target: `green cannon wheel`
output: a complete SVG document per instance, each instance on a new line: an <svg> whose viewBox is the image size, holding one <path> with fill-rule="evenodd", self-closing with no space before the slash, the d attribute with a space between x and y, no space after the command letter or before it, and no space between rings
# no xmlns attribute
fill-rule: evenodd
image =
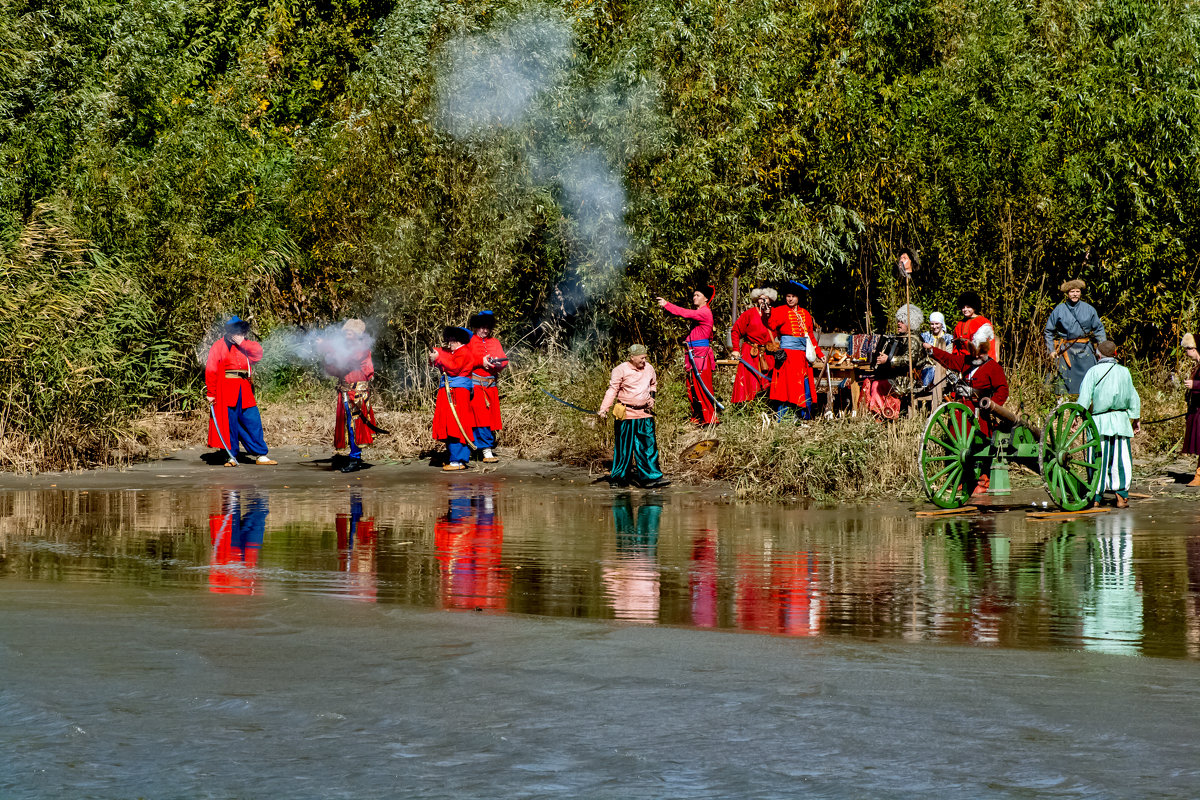
<svg viewBox="0 0 1200 800"><path fill-rule="evenodd" d="M979 432L979 423L972 409L960 403L948 402L938 407L931 416L925 428L919 455L919 468L924 489L931 502L942 508L957 508L965 505L976 476L972 450ZM969 468L971 472L963 479Z"/></svg>
<svg viewBox="0 0 1200 800"><path fill-rule="evenodd" d="M1076 511L1087 507L1094 496L1100 477L1101 448L1097 426L1086 409L1075 403L1063 403L1047 416L1039 456L1039 467L1048 492L1058 507L1068 511Z"/></svg>

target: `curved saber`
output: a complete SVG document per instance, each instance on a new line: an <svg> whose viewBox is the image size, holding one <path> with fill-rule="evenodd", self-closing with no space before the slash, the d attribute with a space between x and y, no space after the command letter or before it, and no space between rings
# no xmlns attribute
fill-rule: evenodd
<svg viewBox="0 0 1200 800"><path fill-rule="evenodd" d="M685 341L685 350L688 362L691 367L693 381L697 383L716 409L721 412L725 412L725 407L713 394L708 388L701 378L693 357L692 352L691 345Z"/></svg>
<svg viewBox="0 0 1200 800"><path fill-rule="evenodd" d="M457 413L453 396L450 390L452 388L446 383L444 387L451 413L461 434L462 434L466 444L473 450L478 450L473 438L468 435Z"/></svg>
<svg viewBox="0 0 1200 800"><path fill-rule="evenodd" d="M591 415L595 415L599 412L586 409L563 399L545 390L538 387L539 391L556 401L578 411Z"/></svg>
<svg viewBox="0 0 1200 800"><path fill-rule="evenodd" d="M231 461L237 463L237 458L232 452L230 448L226 443L224 436L222 434L216 417L214 403L209 403L210 415L219 440L229 457Z"/></svg>
<svg viewBox="0 0 1200 800"><path fill-rule="evenodd" d="M753 366L743 357L739 356L740 363L759 379L767 383L771 383L771 380L769 379L761 372Z"/></svg>

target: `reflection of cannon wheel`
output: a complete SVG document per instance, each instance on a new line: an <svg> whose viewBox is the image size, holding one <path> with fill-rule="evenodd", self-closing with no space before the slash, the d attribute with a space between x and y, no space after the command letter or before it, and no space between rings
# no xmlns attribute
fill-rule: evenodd
<svg viewBox="0 0 1200 800"><path fill-rule="evenodd" d="M966 405L949 401L938 407L931 416L925 428L919 455L919 467L923 486L928 497L936 505L943 508L958 508L965 504L975 483L980 465L972 454L979 434L979 423L973 411Z"/></svg>
<svg viewBox="0 0 1200 800"><path fill-rule="evenodd" d="M713 439L706 439L697 442L684 449L680 454L681 460L688 462L697 462L714 449L719 444L719 440Z"/></svg>
<svg viewBox="0 0 1200 800"><path fill-rule="evenodd" d="M1067 511L1077 511L1086 507L1094 496L1100 479L1101 450L1098 430L1088 411L1076 403L1063 403L1055 408L1046 418L1039 456L1039 468L1050 496L1058 506Z"/></svg>

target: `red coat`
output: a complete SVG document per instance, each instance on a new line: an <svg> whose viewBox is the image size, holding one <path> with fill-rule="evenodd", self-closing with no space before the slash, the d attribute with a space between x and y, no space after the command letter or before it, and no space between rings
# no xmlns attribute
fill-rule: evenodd
<svg viewBox="0 0 1200 800"><path fill-rule="evenodd" d="M230 346L222 336L210 348L205 371L206 395L214 398L214 415L210 416L208 430L208 446L224 449L222 441L229 442L228 409L237 406L240 398L241 408L247 408L256 406L252 385L248 378L226 378L225 371L251 372L251 365L262 359L263 349L261 343L245 340L239 345Z"/></svg>
<svg viewBox="0 0 1200 800"><path fill-rule="evenodd" d="M476 427L490 427L494 432L502 429L498 388L496 384L496 378L506 365L490 368L483 366L484 357L489 356L496 359L505 359L506 355L497 338L490 336L485 339L477 335L472 337L468 346L479 365L471 372L474 380L474 389L472 404Z"/></svg>
<svg viewBox="0 0 1200 800"><path fill-rule="evenodd" d="M958 398L958 401L976 410L978 399L986 397L998 404L1003 404L1009 396L1009 388L1005 373L998 362L989 358L977 367L968 363L967 357L959 353L943 351L935 347L928 351L929 355L946 368L961 373L966 383L975 391L975 398ZM986 417L980 416L980 430L987 436L990 432Z"/></svg>
<svg viewBox="0 0 1200 800"><path fill-rule="evenodd" d="M450 438L463 439L463 434L450 409L448 394L453 397L455 411L467 436L474 438L472 429L476 426L475 417L472 409L471 388L452 388L448 384L438 389L432 428L432 439L443 440ZM437 347L438 355L433 364L442 370L446 378L457 377L469 378L473 370L480 365L469 346L465 345L453 351Z"/></svg>
<svg viewBox="0 0 1200 800"><path fill-rule="evenodd" d="M327 349L323 351L324 357L324 369L327 375L338 378L348 384L370 381L375 376L370 349L364 349L352 355L348 361L340 363L332 350ZM336 419L334 433L334 448L339 449L347 446L347 429L345 417L345 408L339 395L336 401ZM370 403L369 394L359 392L352 388L344 391L351 404L359 404L364 418L374 425L377 421ZM363 418L355 416L354 441L358 446L373 443L373 432L364 422Z"/></svg>
<svg viewBox="0 0 1200 800"><path fill-rule="evenodd" d="M766 380L754 375L742 362L738 365L733 388L732 399L734 403L743 402L753 399L757 394L770 386L770 371L773 360L762 354L761 348L775 339L764 322L762 312L756 307L751 307L740 315L730 330L734 349L738 350L740 357L764 375ZM756 346L760 348L760 354L756 356L752 351Z"/></svg>
<svg viewBox="0 0 1200 800"><path fill-rule="evenodd" d="M983 325L992 325L987 318L977 314L969 320L962 320L956 323L953 333L955 339L954 352L964 355L970 355L965 343L971 342L974 335ZM988 356L993 360L998 360L998 339L995 333L989 344Z"/></svg>
<svg viewBox="0 0 1200 800"><path fill-rule="evenodd" d="M813 403L818 397L810 366L804 354L796 351L789 351L784 363L773 375L769 395L770 399L800 406L807 404L805 386ZM798 307L793 309L783 305L773 309L767 321L767 328L781 336L813 337L813 320L808 311ZM814 339L813 343L818 358L824 358L824 354Z"/></svg>

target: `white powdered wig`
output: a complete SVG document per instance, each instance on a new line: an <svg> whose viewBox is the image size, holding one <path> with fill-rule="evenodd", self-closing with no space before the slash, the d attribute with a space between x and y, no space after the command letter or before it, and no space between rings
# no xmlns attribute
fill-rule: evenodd
<svg viewBox="0 0 1200 800"><path fill-rule="evenodd" d="M972 338L972 342L977 345L981 345L990 341L994 338L994 330L990 324L984 324L974 334Z"/></svg>

